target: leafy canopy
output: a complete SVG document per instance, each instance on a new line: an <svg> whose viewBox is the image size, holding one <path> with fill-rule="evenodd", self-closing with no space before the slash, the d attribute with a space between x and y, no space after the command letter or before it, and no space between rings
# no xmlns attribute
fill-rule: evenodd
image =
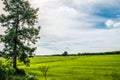
<svg viewBox="0 0 120 80"><path fill-rule="evenodd" d="M26 64L30 63L29 62L28 55L33 55L31 54L35 51L36 47L32 47L32 44L35 44L37 41L39 37L40 39L39 35L40 27L34 27L34 26L37 22L37 17L38 17L37 13L39 9L35 9L31 7L30 8L30 3L26 0L2 0L4 5L4 6L3 10L7 13L3 14L0 15L0 20L1 26L6 28L5 33L5 34L0 37L2 43L3 41L4 45L3 53L2 56L4 53L4 57L5 57L9 58L14 56L15 55L17 56L19 60L24 62Z"/></svg>

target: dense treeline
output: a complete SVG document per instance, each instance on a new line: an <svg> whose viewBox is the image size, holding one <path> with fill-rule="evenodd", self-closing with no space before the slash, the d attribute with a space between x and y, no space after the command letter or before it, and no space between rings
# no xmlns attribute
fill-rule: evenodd
<svg viewBox="0 0 120 80"><path fill-rule="evenodd" d="M93 53L79 53L76 55L107 55L110 54L108 55L113 54L120 54L120 51L113 51L111 52L105 52Z"/></svg>
<svg viewBox="0 0 120 80"><path fill-rule="evenodd" d="M92 53L87 52L86 54L86 52L84 53L71 54L67 54L69 53L66 51L62 54L55 54L51 56L78 56L91 55L109 55L116 54L120 54L120 51L116 51L108 52L104 52Z"/></svg>

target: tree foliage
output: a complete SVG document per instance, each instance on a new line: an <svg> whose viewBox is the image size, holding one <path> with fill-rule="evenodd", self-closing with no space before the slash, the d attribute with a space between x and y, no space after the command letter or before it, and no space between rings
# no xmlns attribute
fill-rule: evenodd
<svg viewBox="0 0 120 80"><path fill-rule="evenodd" d="M65 52L61 55L64 56L68 56L68 52L67 51L63 51Z"/></svg>
<svg viewBox="0 0 120 80"><path fill-rule="evenodd" d="M32 54L35 50L36 48L31 46L31 45L36 43L38 38L39 38L39 35L40 27L34 27L34 26L37 22L37 13L39 9L35 9L31 7L30 8L30 3L26 0L2 0L4 5L4 6L3 10L7 13L5 14L1 14L0 16L0 20L1 26L6 28L5 33L5 35L2 35L1 40L4 44L3 54L2 55L4 54L5 57L10 58L12 57L13 59L13 67L16 68L16 60L17 58L21 61L25 63L27 66L29 63L28 55L32 55Z"/></svg>
<svg viewBox="0 0 120 80"><path fill-rule="evenodd" d="M4 61L4 62L0 60L0 80L10 80L14 74L15 71L13 67L11 66L11 62L9 61Z"/></svg>

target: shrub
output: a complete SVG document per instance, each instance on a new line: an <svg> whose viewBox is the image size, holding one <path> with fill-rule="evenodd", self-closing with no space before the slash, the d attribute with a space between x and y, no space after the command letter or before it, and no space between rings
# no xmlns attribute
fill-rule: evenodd
<svg viewBox="0 0 120 80"><path fill-rule="evenodd" d="M15 71L15 75L21 75L25 76L26 74L24 70L22 69L18 69L18 67Z"/></svg>
<svg viewBox="0 0 120 80"><path fill-rule="evenodd" d="M38 80L38 79L35 75L31 74L30 74L26 76L26 80Z"/></svg>
<svg viewBox="0 0 120 80"><path fill-rule="evenodd" d="M46 80L47 80L47 73L49 69L49 66L40 66L39 69L43 75L45 79Z"/></svg>
<svg viewBox="0 0 120 80"><path fill-rule="evenodd" d="M10 61L4 61L6 62L0 61L0 80L7 80L12 79L13 76L15 71L13 67L12 66Z"/></svg>

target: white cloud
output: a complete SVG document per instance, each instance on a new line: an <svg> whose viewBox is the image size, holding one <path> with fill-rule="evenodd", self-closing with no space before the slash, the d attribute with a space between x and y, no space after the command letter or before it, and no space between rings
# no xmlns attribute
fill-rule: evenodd
<svg viewBox="0 0 120 80"><path fill-rule="evenodd" d="M93 3L89 1L84 1L74 2L75 0L69 1L71 0L65 0L67 1L61 0L63 1L59 1L59 3L54 2L50 1L48 4L48 1L44 7L43 13L42 11L40 14L40 21L42 26L41 35L41 39L39 43L40 44L46 44L44 45L39 45L39 48L44 47L44 49L50 50L57 52L61 52L65 50L67 50L71 53L81 52L85 52L90 51L90 52L99 51L103 52L104 51L118 50L120 47L118 44L120 39L119 35L115 35L120 33L116 30L97 30L93 27L97 22L106 21L107 19L102 17L91 15L96 9L94 11L94 4L95 4L98 2L94 0L90 0L94 2ZM90 3L89 7L88 5L87 7L86 3ZM75 8L72 4L76 5L77 8ZM102 4L101 0L98 1ZM110 37L113 36L115 37ZM48 53L50 52L45 52ZM111 5L110 3L109 5ZM76 0L77 1L79 0ZM80 4L82 5L79 5Z"/></svg>
<svg viewBox="0 0 120 80"><path fill-rule="evenodd" d="M115 25L112 26L115 28L120 28L120 21L118 22L116 22Z"/></svg>
<svg viewBox="0 0 120 80"><path fill-rule="evenodd" d="M105 23L106 26L110 27L116 24L115 23L113 20L107 20Z"/></svg>
<svg viewBox="0 0 120 80"><path fill-rule="evenodd" d="M120 28L120 21L107 20L105 23L105 25L109 28Z"/></svg>
<svg viewBox="0 0 120 80"><path fill-rule="evenodd" d="M118 26L119 28L120 22L118 21L114 21L111 19L106 18L104 17L98 16L92 13L99 12L99 9L95 7L98 5L102 6L109 7L117 6L119 3L119 1L112 0L108 1L110 0L30 0L31 5L36 8L38 7L40 8L39 15L39 25L41 25L42 26L40 34L41 38L38 43L37 46L38 48L36 52L38 54L55 54L64 52L66 50L70 52L70 53L85 52L90 52L101 51L101 52L105 51L118 50L120 49L120 45L119 44L120 38L119 33L120 35L120 29L117 29ZM96 23L102 23L100 22L105 22L105 25L109 28L114 28L116 29L107 29L109 30L103 29L96 29L95 27ZM113 4L114 2L114 6Z"/></svg>

